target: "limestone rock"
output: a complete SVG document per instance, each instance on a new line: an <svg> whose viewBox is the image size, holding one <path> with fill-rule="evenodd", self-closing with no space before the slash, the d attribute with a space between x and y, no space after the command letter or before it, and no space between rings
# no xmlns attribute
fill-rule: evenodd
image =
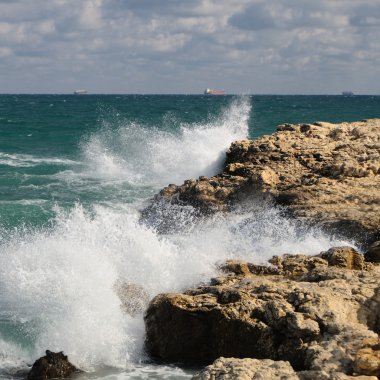
<svg viewBox="0 0 380 380"><path fill-rule="evenodd" d="M40 380L58 378L67 378L72 376L75 372L80 372L75 366L70 363L65 355L61 352L55 353L48 350L46 352L46 356L39 358L33 365L28 375L28 380Z"/></svg>
<svg viewBox="0 0 380 380"><path fill-rule="evenodd" d="M363 347L357 351L354 362L354 371L359 374L367 375L380 377L380 339L373 338L367 340L362 343Z"/></svg>
<svg viewBox="0 0 380 380"><path fill-rule="evenodd" d="M270 200L285 207L289 213L294 216L361 241L364 245L380 239L380 118L351 123L333 124L320 122L296 125L286 124L279 126L276 133L253 140L243 140L232 143L226 155L226 160L223 172L211 178L201 177L197 180L187 180L181 186L171 185L163 189L155 198L152 204L144 210L143 217L150 220L159 214L161 209L157 207L162 201L172 205L191 206L203 214L229 210L244 201L246 207L258 200ZM163 217L161 223L166 223Z"/></svg>
<svg viewBox="0 0 380 380"><path fill-rule="evenodd" d="M273 380L300 380L288 361L275 361L266 359L262 360L253 359L245 358L247 359L225 358L221 357L215 361L212 365L208 366L200 372L193 376L192 380Z"/></svg>
<svg viewBox="0 0 380 380"><path fill-rule="evenodd" d="M223 273L208 284L176 294L160 294L152 300L145 315L146 333L146 349L152 355L160 359L191 364L208 364L220 357L267 359L287 361L306 379L313 378L311 373L317 374L320 379L326 378L349 379L353 372L354 362L357 367L366 366L372 368L372 364L359 364L376 357L374 345L370 354L362 344L366 339L377 339L380 325L380 266L373 265L365 266L355 250L348 247L338 247L316 256L288 255L272 258L266 272L262 267L240 261L229 261L221 266ZM370 373L357 370L357 374L366 375Z"/></svg>
<svg viewBox="0 0 380 380"><path fill-rule="evenodd" d="M330 249L326 252L321 252L321 257L326 260L327 260L330 265L351 269L361 270L365 268L364 257L360 254L350 247L335 247Z"/></svg>

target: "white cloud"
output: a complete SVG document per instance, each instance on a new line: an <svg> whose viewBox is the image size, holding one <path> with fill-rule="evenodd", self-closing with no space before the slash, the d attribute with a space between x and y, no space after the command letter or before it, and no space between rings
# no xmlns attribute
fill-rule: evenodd
<svg viewBox="0 0 380 380"><path fill-rule="evenodd" d="M0 1L0 88L7 92L17 91L48 92L72 91L72 87L86 87L93 92L200 92L205 86L214 86L237 92L252 89L257 92L294 92L305 86L305 92L312 91L334 92L340 91L338 78L361 77L361 89L370 92L377 91L374 76L379 76L380 0L321 0L317 2L306 0L188 0L48 0L24 0Z"/></svg>
<svg viewBox="0 0 380 380"><path fill-rule="evenodd" d="M101 12L102 0L87 0L83 2L83 8L82 12L80 16L80 21L83 26L89 28L102 28L102 16Z"/></svg>

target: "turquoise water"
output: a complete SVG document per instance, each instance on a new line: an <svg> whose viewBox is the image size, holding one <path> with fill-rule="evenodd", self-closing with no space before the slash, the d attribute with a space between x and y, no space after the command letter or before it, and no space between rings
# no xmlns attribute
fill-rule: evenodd
<svg viewBox="0 0 380 380"><path fill-rule="evenodd" d="M146 166L151 165L137 152L151 133L157 137L161 133L176 136L182 127L190 129L202 126L206 127L219 122L224 124L224 113L237 98L232 96L214 97L194 96L92 95L84 96L62 95L1 95L0 103L0 223L10 227L19 224L43 225L49 221L54 214L52 207L57 204L69 208L77 201L87 205L93 202L109 203L115 200L129 202L152 195L156 188L166 184L158 178L147 178L134 164L129 177L126 173L130 156L138 156ZM368 96L345 97L341 96L252 96L245 99L252 107L248 117L247 136L252 138L273 132L278 124L285 122L295 123L321 120L333 122L351 121L380 116L380 97ZM113 164L123 166L124 173L111 173ZM99 175L99 166L104 169L104 175ZM149 169L141 166L141 171ZM164 153L159 159L165 159ZM183 179L188 177L185 172Z"/></svg>
<svg viewBox="0 0 380 380"><path fill-rule="evenodd" d="M224 96L220 97L139 95L0 95L0 377L16 376L47 349L64 350L75 363L96 377L145 378L189 378L188 374L177 367L154 366L143 352L144 330L142 316L133 317L123 314L114 286L121 280L141 284L152 298L157 292L181 290L215 274L214 263L228 257L237 257L262 262L272 254L291 251L316 253L339 241L314 230L300 231L292 221L284 220L277 210L267 209L255 214L249 212L201 221L192 221L192 229L166 236L160 235L153 228L139 223L139 209L162 187L170 183L181 183L184 179L216 174L220 170L225 152L232 141L272 133L278 124L321 121L338 122L380 117L380 96Z"/></svg>

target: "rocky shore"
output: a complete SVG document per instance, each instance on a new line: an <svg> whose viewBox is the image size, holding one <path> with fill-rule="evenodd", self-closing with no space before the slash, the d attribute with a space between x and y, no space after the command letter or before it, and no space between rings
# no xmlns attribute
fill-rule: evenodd
<svg viewBox="0 0 380 380"><path fill-rule="evenodd" d="M253 205L268 202L283 208L284 213L305 223L322 227L330 232L356 239L364 254L351 247L335 247L314 256L291 254L272 257L266 266L242 261L227 261L219 267L219 275L206 283L180 293L158 294L149 304L145 314L146 337L145 349L154 358L162 361L207 366L192 378L196 380L258 379L265 380L286 379L317 380L377 380L380 375L380 118L351 123L333 124L321 122L297 125L285 124L279 126L276 133L252 141L248 140L234 142L227 153L223 171L215 176L188 180L179 186L172 184L164 188L142 212L142 218L164 231L173 228L172 212L175 208L184 223L189 216L199 216L239 209L250 209ZM47 356L38 360L30 373L29 379L69 376L77 371L62 353L55 354L47 351ZM114 285L126 313L133 315L146 307L149 298L143 288L127 283L119 283ZM57 369L51 369L55 362Z"/></svg>
<svg viewBox="0 0 380 380"><path fill-rule="evenodd" d="M191 364L207 364L216 361L193 379L349 379L360 374L362 379L375 379L380 373L380 266L365 262L363 256L350 247L336 247L316 256L292 255L271 258L269 266L261 266L239 261L228 261L221 268L221 275L208 283L181 293L157 295L151 302L145 316L146 332L146 348L150 354L161 360ZM241 360L235 358L251 358Z"/></svg>
<svg viewBox="0 0 380 380"><path fill-rule="evenodd" d="M189 214L199 216L241 208L246 209L265 201L281 207L288 216L312 225L317 225L335 234L352 238L366 251L364 256L350 247L335 247L314 257L298 254L272 258L267 266L260 266L245 262L228 261L220 269L222 274L208 283L181 293L160 294L151 301L145 316L146 332L146 349L152 356L161 360L191 364L209 364L204 370L193 377L197 380L226 379L377 379L380 375L380 187L380 118L351 123L333 124L322 122L296 125L284 124L279 126L276 133L252 141L248 140L234 142L227 153L223 171L214 177L188 180L179 186L172 184L164 188L143 212L143 217L165 231L171 228L166 211L174 206L183 212L184 221Z"/></svg>
<svg viewBox="0 0 380 380"><path fill-rule="evenodd" d="M172 184L164 188L156 197L154 201L143 213L144 218L156 221L159 228L167 228L168 224L165 212L165 204L184 206L189 205L194 207L197 212L205 214L220 211L227 211L239 206L248 207L256 201L266 200L285 207L286 212L292 216L345 236L353 237L365 246L380 239L380 118L351 123L333 124L322 122L295 125L285 124L278 126L276 133L253 140L234 141L226 155L226 161L222 172L215 176L188 180L179 186Z"/></svg>

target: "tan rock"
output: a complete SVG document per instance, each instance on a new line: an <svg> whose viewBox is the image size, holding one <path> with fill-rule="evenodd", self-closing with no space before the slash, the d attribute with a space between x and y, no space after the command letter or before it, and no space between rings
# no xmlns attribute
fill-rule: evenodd
<svg viewBox="0 0 380 380"><path fill-rule="evenodd" d="M266 359L262 360L253 359L245 358L247 359L225 358L221 357L212 364L193 376L192 380L286 380L299 380L299 378L291 366L289 362L283 361L275 361Z"/></svg>
<svg viewBox="0 0 380 380"><path fill-rule="evenodd" d="M207 179L186 181L180 186L170 186L163 189L153 203L157 203L161 199L172 204L191 205L203 212L225 211L246 199L245 207L260 197L269 197L277 203L287 207L288 211L294 216L322 226L332 231L343 233L364 243L380 240L380 118L351 123L333 124L321 122L297 125L285 124L279 126L276 133L253 140L243 140L232 143L226 155L226 161L223 173ZM156 212L156 207L150 206L145 211L144 216L148 217Z"/></svg>
<svg viewBox="0 0 380 380"><path fill-rule="evenodd" d="M364 256L360 254L351 247L335 247L330 249L326 252L322 252L321 255L322 258L328 261L329 265L350 269L361 270L365 268Z"/></svg>
<svg viewBox="0 0 380 380"><path fill-rule="evenodd" d="M373 266L357 269L356 261L352 258L359 254L349 247L331 249L325 260L321 256L289 255L273 258L267 272L258 266L240 261L229 261L221 267L225 275L212 280L210 284L191 289L182 294L160 294L150 304L145 317L146 329L146 348L152 355L161 359L189 363L209 363L221 356L228 357L265 359L289 361L294 369L301 371L304 379L312 378L312 373L323 379L324 373L333 379L349 379L356 359L358 369L369 357L368 347L363 347L363 340L378 338L380 315L380 266ZM363 376L373 373L356 371ZM378 354L372 354L371 359Z"/></svg>
<svg viewBox="0 0 380 380"><path fill-rule="evenodd" d="M354 365L354 371L359 374L374 376L380 377L380 338L373 338L367 340L363 342L363 348L359 349L355 356Z"/></svg>

